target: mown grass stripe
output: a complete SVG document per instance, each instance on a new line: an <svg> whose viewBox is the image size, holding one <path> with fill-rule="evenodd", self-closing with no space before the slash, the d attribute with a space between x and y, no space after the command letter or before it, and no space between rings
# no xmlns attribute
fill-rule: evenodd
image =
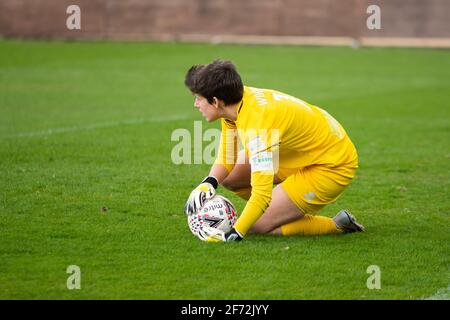
<svg viewBox="0 0 450 320"><path fill-rule="evenodd" d="M100 129L125 125L136 125L148 123L157 123L175 121L183 120L187 120L190 118L188 116L178 115L168 116L155 118L145 119L134 119L119 121L115 121L93 124L85 126L77 126L57 128L52 128L45 130L28 132L24 132L8 135L1 137L2 138L17 138L28 137L47 136L49 135L83 131Z"/></svg>

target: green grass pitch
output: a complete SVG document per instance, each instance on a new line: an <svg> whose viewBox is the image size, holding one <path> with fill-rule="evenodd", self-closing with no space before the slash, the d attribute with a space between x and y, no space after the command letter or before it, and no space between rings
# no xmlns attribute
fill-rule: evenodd
<svg viewBox="0 0 450 320"><path fill-rule="evenodd" d="M450 176L450 52L446 50L209 45L196 44L37 42L1 40L0 49L0 299L402 299L449 298L450 216L449 186ZM356 179L337 202L323 210L322 215L333 216L340 208L348 208L366 227L366 233L339 236L299 237L248 236L243 242L217 245L200 242L189 231L182 207L189 193L207 173L209 165L176 165L171 162L171 133L178 128L193 130L193 121L203 119L193 107L193 98L183 85L185 71L193 64L210 62L217 57L235 61L246 85L281 90L324 108L343 124L358 149L361 164ZM81 290L67 290L68 265L78 265L81 271ZM368 289L366 282L371 275L366 271L373 264L381 269L381 289ZM220 187L219 192L230 198L241 212L245 203ZM203 124L203 128L218 127L218 123Z"/></svg>

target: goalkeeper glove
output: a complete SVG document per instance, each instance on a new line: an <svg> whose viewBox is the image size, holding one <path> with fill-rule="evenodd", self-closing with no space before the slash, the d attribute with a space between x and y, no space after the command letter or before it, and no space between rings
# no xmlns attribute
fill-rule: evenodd
<svg viewBox="0 0 450 320"><path fill-rule="evenodd" d="M216 178L212 176L208 176L203 180L201 184L192 191L185 205L184 211L187 215L195 213L202 208L206 201L212 198L216 194L215 190L218 186L218 182Z"/></svg>
<svg viewBox="0 0 450 320"><path fill-rule="evenodd" d="M238 231L233 228L229 231L230 232L225 233L221 230L214 228L206 226L204 226L199 229L198 236L202 241L211 242L213 243L220 242L241 241L243 239L243 235L241 235Z"/></svg>

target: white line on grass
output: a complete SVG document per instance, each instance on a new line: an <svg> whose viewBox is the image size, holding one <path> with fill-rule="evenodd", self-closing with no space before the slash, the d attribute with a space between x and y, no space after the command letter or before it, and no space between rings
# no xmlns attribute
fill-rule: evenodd
<svg viewBox="0 0 450 320"><path fill-rule="evenodd" d="M135 119L119 121L99 123L83 126L79 126L56 128L52 128L45 130L30 132L25 132L19 133L3 136L0 138L12 138L29 137L46 136L56 134L71 132L77 132L82 131L93 130L102 128L106 128L124 125L133 125L149 123L158 123L174 121L181 120L186 120L191 119L187 116L174 115L176 116L169 116L152 118L142 119Z"/></svg>
<svg viewBox="0 0 450 320"><path fill-rule="evenodd" d="M447 288L443 288L439 290L433 295L430 297L424 299L426 300L450 300L450 284Z"/></svg>

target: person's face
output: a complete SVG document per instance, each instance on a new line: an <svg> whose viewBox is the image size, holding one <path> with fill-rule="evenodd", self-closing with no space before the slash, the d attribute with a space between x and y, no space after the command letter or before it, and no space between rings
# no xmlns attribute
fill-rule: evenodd
<svg viewBox="0 0 450 320"><path fill-rule="evenodd" d="M195 98L194 105L202 114L205 119L209 122L215 121L219 118L218 101L215 97L213 104L210 104L206 98L200 95L196 94L194 96Z"/></svg>

